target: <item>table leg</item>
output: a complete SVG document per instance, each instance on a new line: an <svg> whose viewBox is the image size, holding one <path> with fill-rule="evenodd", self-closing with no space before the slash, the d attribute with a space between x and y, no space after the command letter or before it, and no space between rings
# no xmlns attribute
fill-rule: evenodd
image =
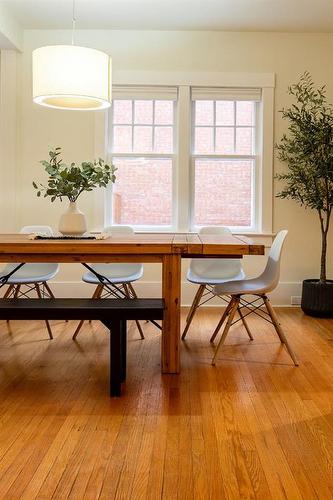
<svg viewBox="0 0 333 500"><path fill-rule="evenodd" d="M162 295L165 302L165 306L162 330L162 343L161 347L162 373L179 373L180 369L179 343L180 341L180 309L181 287L181 254L163 255L162 270Z"/></svg>

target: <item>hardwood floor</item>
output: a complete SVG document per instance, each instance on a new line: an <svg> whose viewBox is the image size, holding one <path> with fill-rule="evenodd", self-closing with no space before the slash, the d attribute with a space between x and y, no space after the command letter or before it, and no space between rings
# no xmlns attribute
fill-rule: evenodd
<svg viewBox="0 0 333 500"><path fill-rule="evenodd" d="M322 320L306 317L297 309L279 309L278 313L289 340L300 360L300 366L296 369L269 324L254 318L248 319L256 340L250 342L242 326L235 326L222 349L216 367L210 365L213 349L208 340L219 318L219 310L199 310L182 347L182 371L180 375L161 376L159 362L160 334L152 325L144 325L146 340L141 341L134 323L130 326L127 387L122 398L109 400L107 387L108 337L105 328L97 323L85 324L77 343L70 340L77 323L51 322L55 339L50 341L43 322L0 322L0 499L7 499L161 499L297 499L332 499L333 492L333 320Z"/></svg>

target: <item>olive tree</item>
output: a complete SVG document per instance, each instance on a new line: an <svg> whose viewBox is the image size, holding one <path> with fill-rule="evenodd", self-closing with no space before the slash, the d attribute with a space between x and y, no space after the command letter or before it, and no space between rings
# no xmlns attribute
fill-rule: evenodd
<svg viewBox="0 0 333 500"><path fill-rule="evenodd" d="M321 235L321 252L320 283L326 283L327 240L333 204L333 109L331 104L327 102L326 90L324 86L316 88L309 73L305 72L298 83L289 87L288 92L295 99L291 107L282 109L282 117L289 122L288 133L283 135L280 141L276 146L277 156L280 161L286 164L288 168L284 173L276 175L276 178L285 184L277 196L281 198L291 199L303 206L317 211L320 223Z"/></svg>

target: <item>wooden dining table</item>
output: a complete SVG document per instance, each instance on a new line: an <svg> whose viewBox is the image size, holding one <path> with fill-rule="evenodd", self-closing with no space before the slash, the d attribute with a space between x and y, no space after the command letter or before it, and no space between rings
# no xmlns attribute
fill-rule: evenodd
<svg viewBox="0 0 333 500"><path fill-rule="evenodd" d="M161 356L161 365L162 373L180 373L180 354L179 350L180 336L181 278L181 258L241 258L245 255L264 255L264 245L254 244L248 237L231 235L204 235L193 233L137 233L133 235L120 235L110 236L106 239L96 239L92 240L82 239L71 240L63 239L42 240L30 239L28 235L20 234L0 234L0 262L7 263L55 262L64 263L100 263L123 262L162 263L162 294L165 304L165 308L162 327Z"/></svg>

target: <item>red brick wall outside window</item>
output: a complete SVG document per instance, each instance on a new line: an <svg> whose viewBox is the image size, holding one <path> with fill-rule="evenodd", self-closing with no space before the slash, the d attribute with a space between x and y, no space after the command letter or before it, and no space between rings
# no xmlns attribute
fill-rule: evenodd
<svg viewBox="0 0 333 500"><path fill-rule="evenodd" d="M221 225L247 227L251 226L253 217L252 211L255 159L255 102L248 101L196 100L193 104L192 120L193 154L192 218L195 225ZM113 190L113 223L134 225L157 226L172 226L173 167L175 114L174 102L170 100L117 100L113 101L111 150L113 161L118 169L116 173L117 178Z"/></svg>
<svg viewBox="0 0 333 500"><path fill-rule="evenodd" d="M254 161L253 157L255 146L255 103L251 101L196 100L193 104L193 132L194 196L193 221L195 225L219 225L249 227L252 223L252 198Z"/></svg>
<svg viewBox="0 0 333 500"><path fill-rule="evenodd" d="M155 226L172 226L172 179L174 144L174 103L170 100L114 100L113 107L112 149L113 161L117 168L116 177L116 182L113 189L113 223L121 224Z"/></svg>

